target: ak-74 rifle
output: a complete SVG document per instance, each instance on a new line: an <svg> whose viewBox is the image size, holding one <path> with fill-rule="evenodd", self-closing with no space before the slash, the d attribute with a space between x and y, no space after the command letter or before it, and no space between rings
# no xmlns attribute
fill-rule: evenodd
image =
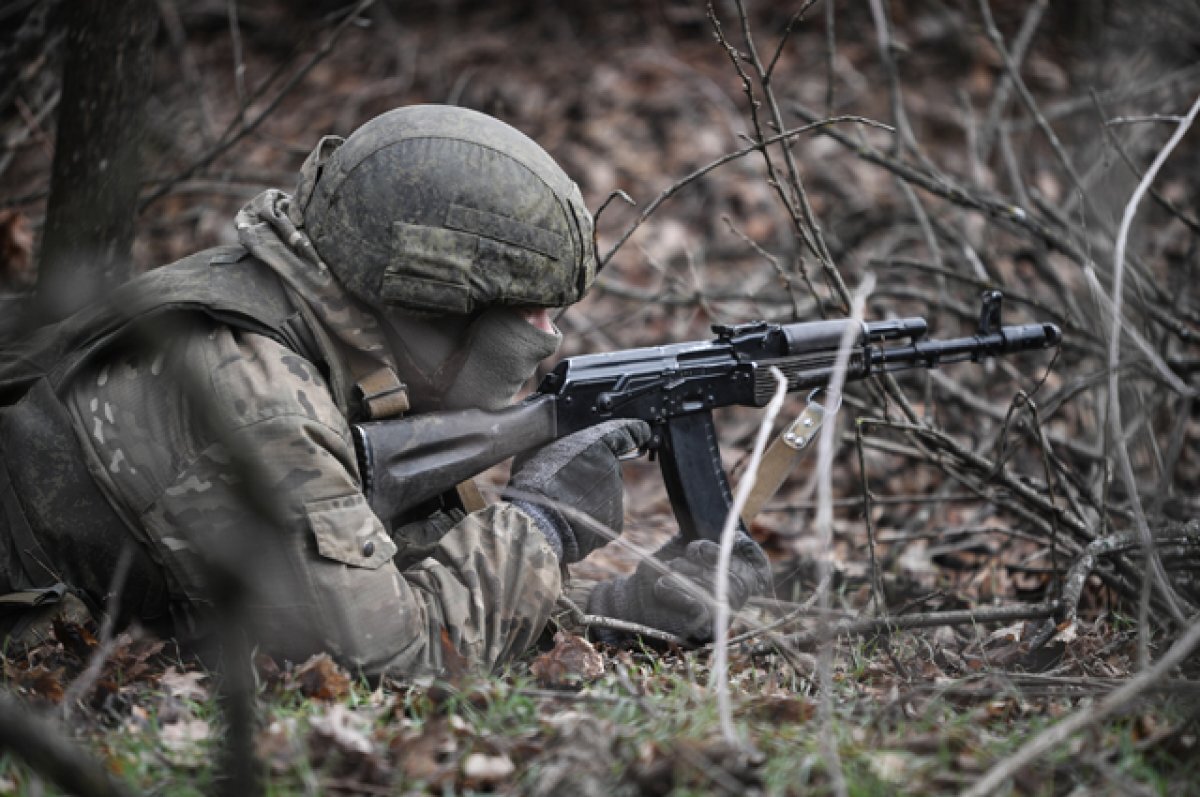
<svg viewBox="0 0 1200 797"><path fill-rule="evenodd" d="M851 344L844 378L847 383L878 374L1055 347L1061 340L1061 330L1053 323L1001 326L1001 292L984 292L977 333L948 340L926 339L926 320L918 317L878 322L859 322L847 319L781 324L762 322L714 326L715 339L570 357L560 361L526 400L499 411L465 410L418 415L402 419L355 424L353 428L367 498L378 516L390 522L503 460L605 420L634 417L649 422L654 434L647 448L657 457L680 530L688 538L717 539L731 504L730 488L722 466L712 410L732 405L765 407L777 386L769 369L774 366L784 374L789 392L825 387L833 377L840 345L849 333Z"/></svg>

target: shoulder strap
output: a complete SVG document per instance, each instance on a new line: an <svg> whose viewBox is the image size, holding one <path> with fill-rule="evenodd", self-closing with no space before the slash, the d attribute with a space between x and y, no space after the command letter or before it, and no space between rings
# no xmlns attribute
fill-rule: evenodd
<svg viewBox="0 0 1200 797"><path fill-rule="evenodd" d="M104 300L59 323L42 329L29 341L0 354L0 406L16 401L37 379L47 375L55 387L62 384L98 349L136 324L141 324L173 311L200 311L231 325L266 335L317 364L323 361L320 350L281 281L267 265L253 257L238 245L207 250L151 271L117 288Z"/></svg>

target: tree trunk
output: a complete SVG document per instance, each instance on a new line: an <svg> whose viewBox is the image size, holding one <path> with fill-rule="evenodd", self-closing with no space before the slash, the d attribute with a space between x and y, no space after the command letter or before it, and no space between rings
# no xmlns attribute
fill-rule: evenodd
<svg viewBox="0 0 1200 797"><path fill-rule="evenodd" d="M142 177L141 147L145 131L145 107L152 81L153 47L158 18L153 0L77 0L63 4L67 28L62 93L45 227L43 231L37 303L41 322L62 318L128 278L133 273L130 256L134 220Z"/></svg>

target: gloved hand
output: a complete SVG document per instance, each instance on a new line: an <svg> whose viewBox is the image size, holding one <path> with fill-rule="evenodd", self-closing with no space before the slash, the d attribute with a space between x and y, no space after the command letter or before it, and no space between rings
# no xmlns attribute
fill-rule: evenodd
<svg viewBox="0 0 1200 797"><path fill-rule="evenodd" d="M516 458L504 498L532 517L564 564L575 563L610 541L610 537L597 530L596 525L610 529L615 537L623 529L623 488L618 457L646 445L651 437L650 426L641 420L623 419L608 421L567 436L529 454ZM590 517L595 523L584 521L577 513ZM537 497L548 499L544 504Z"/></svg>
<svg viewBox="0 0 1200 797"><path fill-rule="evenodd" d="M660 567L649 561L642 562L632 576L601 583L594 588L588 602L587 612L633 622L701 642L710 640L713 635L713 598L715 590L719 544L708 540L695 540L687 544L677 535L653 556ZM771 577L769 561L757 542L740 532L734 543L730 564L727 595L731 611L737 611L753 596L766 593L770 585ZM664 565L668 572L661 572Z"/></svg>

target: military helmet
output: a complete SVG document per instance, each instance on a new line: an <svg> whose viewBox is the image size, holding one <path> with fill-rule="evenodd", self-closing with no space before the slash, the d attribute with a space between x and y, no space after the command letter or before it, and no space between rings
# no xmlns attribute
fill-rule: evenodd
<svg viewBox="0 0 1200 797"><path fill-rule="evenodd" d="M374 307L389 306L426 314L466 314L491 305L565 306L580 299L594 280L596 267L592 220L574 183L539 145L507 124L478 112L451 106L421 105L398 108L370 120L342 142L324 140L309 160L317 167L302 175L295 207L317 252L350 292Z"/></svg>

